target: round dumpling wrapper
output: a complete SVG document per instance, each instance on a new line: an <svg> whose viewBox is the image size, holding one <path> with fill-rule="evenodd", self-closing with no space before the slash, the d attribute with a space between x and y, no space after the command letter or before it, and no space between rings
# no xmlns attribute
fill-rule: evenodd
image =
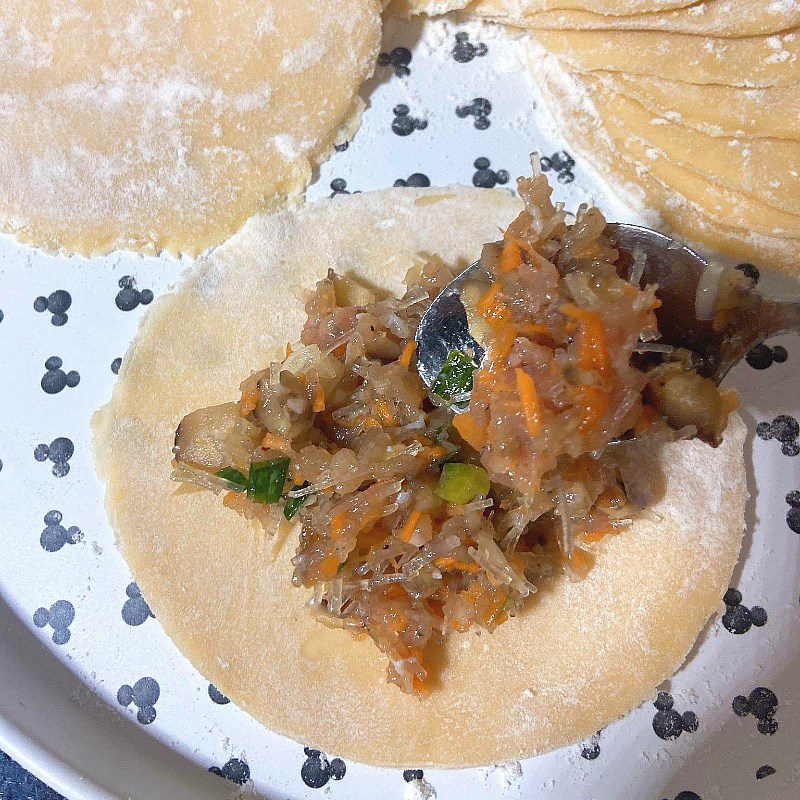
<svg viewBox="0 0 800 800"><path fill-rule="evenodd" d="M744 425L735 415L719 449L692 440L669 445L658 464L665 491L651 521L640 520L626 532L599 544L593 569L583 581L556 579L542 586L524 613L500 626L493 634L453 634L439 653L439 684L425 702L385 683L385 659L371 642L319 624L305 607L310 592L293 588L290 579L297 532L282 522L273 538L228 509L212 492L180 490L171 480L170 451L176 425L189 410L238 397L238 384L297 336L304 320L303 295L331 267L396 292L413 260L432 254L466 266L520 210L520 201L507 191L452 187L388 190L349 196L250 220L240 233L188 272L177 289L154 303L123 363L112 400L94 418L96 462L106 486L108 510L122 550L157 619L192 663L230 698L271 729L327 752L374 764L402 766L469 766L520 758L580 740L635 707L680 665L727 588L740 546L746 490L742 454Z"/></svg>
<svg viewBox="0 0 800 800"><path fill-rule="evenodd" d="M353 134L362 105L358 89L374 68L381 32L378 0L161 0L151 3L89 0L4 4L0 13L3 46L0 50L0 229L36 246L90 255L118 249L195 254L226 239L257 211L277 209L305 191L314 167L327 157L335 144Z"/></svg>

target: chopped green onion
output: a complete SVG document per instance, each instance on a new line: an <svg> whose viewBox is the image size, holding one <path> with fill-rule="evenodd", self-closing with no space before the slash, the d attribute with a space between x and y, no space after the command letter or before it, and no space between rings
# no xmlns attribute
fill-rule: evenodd
<svg viewBox="0 0 800 800"><path fill-rule="evenodd" d="M232 467L227 467L218 471L215 475L239 487L231 490L235 491L245 491L247 484L247 477L238 470Z"/></svg>
<svg viewBox="0 0 800 800"><path fill-rule="evenodd" d="M305 496L288 498L284 507L284 515L287 520L291 520L300 508L311 495L303 495ZM308 481L306 481L302 484L294 485L290 491L293 491L306 488L310 485Z"/></svg>
<svg viewBox="0 0 800 800"><path fill-rule="evenodd" d="M252 501L264 504L276 503L280 500L286 480L288 468L290 463L290 458L282 457L261 462L251 462L247 482L247 495Z"/></svg>
<svg viewBox="0 0 800 800"><path fill-rule="evenodd" d="M487 471L481 467L457 462L455 463L448 463L443 466L436 492L440 497L449 502L461 505L466 505L480 496L486 497L490 490L490 482Z"/></svg>
<svg viewBox="0 0 800 800"><path fill-rule="evenodd" d="M433 393L446 399L456 395L471 391L473 386L473 373L476 368L475 361L461 351L453 349L449 351L447 358L431 389Z"/></svg>

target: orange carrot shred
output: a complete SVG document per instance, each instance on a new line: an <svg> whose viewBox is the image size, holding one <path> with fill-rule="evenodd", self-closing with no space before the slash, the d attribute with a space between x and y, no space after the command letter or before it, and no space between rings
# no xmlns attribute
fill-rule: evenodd
<svg viewBox="0 0 800 800"><path fill-rule="evenodd" d="M333 515L331 522L332 538L336 539L340 538L345 526L347 518L347 512L341 512Z"/></svg>
<svg viewBox="0 0 800 800"><path fill-rule="evenodd" d="M319 413L325 410L325 395L324 388L321 383L317 383L314 393L312 407L312 411L315 413Z"/></svg>
<svg viewBox="0 0 800 800"><path fill-rule="evenodd" d="M416 341L412 340L406 344L402 353L398 360L400 364L406 367L409 367L412 358L415 352L417 345Z"/></svg>
<svg viewBox="0 0 800 800"><path fill-rule="evenodd" d="M397 421L395 415L393 414L389 405L383 398L378 398L374 403L377 415L381 423L384 427L395 425Z"/></svg>
<svg viewBox="0 0 800 800"><path fill-rule="evenodd" d="M400 538L406 542L410 542L412 536L416 529L422 514L420 511L415 509L411 513L406 521L403 525L400 531Z"/></svg>
<svg viewBox="0 0 800 800"><path fill-rule="evenodd" d="M601 319L597 313L579 307L573 304L566 304L563 308L564 314L579 323L582 328L579 341L577 364L579 368L588 371L595 371L605 378L609 377L610 367L610 357L604 329Z"/></svg>
<svg viewBox="0 0 800 800"><path fill-rule="evenodd" d="M268 432L264 434L261 443L261 447L264 449L274 449L286 453L291 453L291 443L285 438Z"/></svg>
<svg viewBox="0 0 800 800"><path fill-rule="evenodd" d="M522 263L522 251L518 243L513 239L506 242L501 253L498 264L498 270L501 274L509 272L519 267Z"/></svg>
<svg viewBox="0 0 800 800"><path fill-rule="evenodd" d="M532 377L524 370L518 367L515 370L517 389L523 411L528 432L532 438L536 436L541 426L541 408L538 395L535 384Z"/></svg>
<svg viewBox="0 0 800 800"><path fill-rule="evenodd" d="M485 443L485 431L475 421L470 412L465 412L460 414L455 415L453 419L453 425L461 437L471 446L480 453Z"/></svg>

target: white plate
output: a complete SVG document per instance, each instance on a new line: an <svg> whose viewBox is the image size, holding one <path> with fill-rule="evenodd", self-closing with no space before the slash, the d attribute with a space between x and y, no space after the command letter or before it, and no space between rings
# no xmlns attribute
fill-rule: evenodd
<svg viewBox="0 0 800 800"><path fill-rule="evenodd" d="M800 752L798 560L800 537L787 523L787 493L800 489L800 459L783 454L780 441L758 439L755 425L785 414L784 429L796 426L800 353L795 337L782 342L789 358L760 372L743 363L729 378L740 391L751 435L746 448L751 477L748 537L732 584L742 594L742 603L709 625L684 668L664 689L659 711L650 701L587 742L532 760L488 770L426 771L422 780L400 770L378 770L317 753L267 731L232 704L213 702L208 684L178 652L148 612L113 541L90 458L89 415L108 399L115 377L111 364L123 354L152 295L164 292L183 270L179 261L120 254L93 260L52 256L0 239L0 378L2 389L0 432L0 747L69 798L216 799L248 790L261 797L314 798L326 793L343 798L531 796L575 800L619 797L691 800L795 799L800 795ZM478 157L491 160L483 181L526 173L532 149L549 158L556 194L571 207L593 198L612 219L636 221L637 215L610 199L585 162L571 163L541 108L517 58L521 45L496 28L437 22L391 23L384 50L403 45L413 50L409 76L397 77L393 66L381 66L365 93L371 102L356 140L324 166L309 196L330 195L331 185L351 191L382 187L422 172L435 184L472 182ZM763 702L756 709L763 721L733 713L734 698L764 686L778 698L774 719ZM778 291L799 291L794 282L771 276L762 281Z"/></svg>

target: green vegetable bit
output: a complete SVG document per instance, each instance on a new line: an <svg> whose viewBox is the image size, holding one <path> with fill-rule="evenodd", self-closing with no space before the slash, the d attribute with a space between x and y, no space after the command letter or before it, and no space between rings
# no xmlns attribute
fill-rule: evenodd
<svg viewBox="0 0 800 800"><path fill-rule="evenodd" d="M444 464L436 492L443 499L449 502L461 505L466 505L480 496L486 497L490 490L490 482L487 471L481 467L463 463L455 462Z"/></svg>
<svg viewBox="0 0 800 800"><path fill-rule="evenodd" d="M245 490L247 485L247 477L238 470L232 467L227 467L218 471L215 475L235 485L238 487L231 490L240 492Z"/></svg>
<svg viewBox="0 0 800 800"><path fill-rule="evenodd" d="M299 509L311 495L307 495L299 497L288 498L285 504L283 513L287 520L291 520L295 515ZM307 488L310 484L307 480L302 484L293 486L291 491Z"/></svg>
<svg viewBox="0 0 800 800"><path fill-rule="evenodd" d="M446 399L456 395L471 391L473 386L473 373L476 368L475 362L462 351L453 349L449 351L447 358L432 387L432 392L437 395Z"/></svg>
<svg viewBox="0 0 800 800"><path fill-rule="evenodd" d="M287 477L287 473L291 458L283 457L260 462L251 462L246 487L247 495L252 501L264 504L276 503L280 500Z"/></svg>

